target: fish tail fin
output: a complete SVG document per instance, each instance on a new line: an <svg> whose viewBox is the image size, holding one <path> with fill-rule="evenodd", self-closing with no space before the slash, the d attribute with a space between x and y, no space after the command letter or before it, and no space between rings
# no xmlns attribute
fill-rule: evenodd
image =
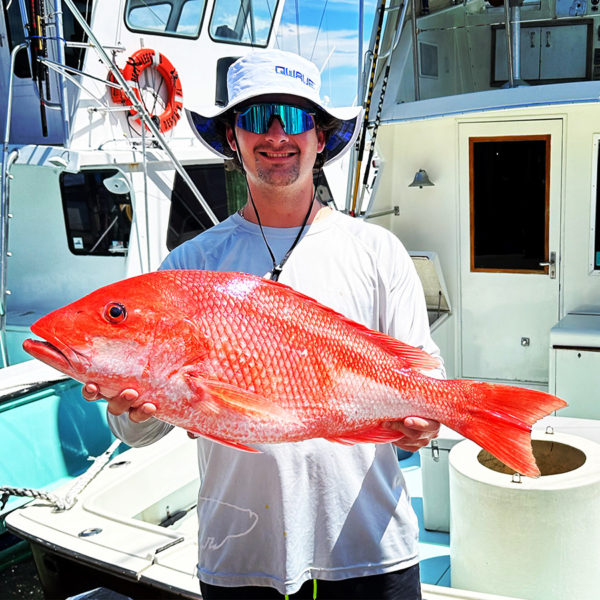
<svg viewBox="0 0 600 600"><path fill-rule="evenodd" d="M531 427L538 420L554 411L566 406L566 402L555 396L541 391L518 387L466 380L461 380L459 384L469 407L466 418L457 419L458 423L448 424L459 433L472 440L511 468L524 475L537 478L540 474L534 458L531 445Z"/></svg>

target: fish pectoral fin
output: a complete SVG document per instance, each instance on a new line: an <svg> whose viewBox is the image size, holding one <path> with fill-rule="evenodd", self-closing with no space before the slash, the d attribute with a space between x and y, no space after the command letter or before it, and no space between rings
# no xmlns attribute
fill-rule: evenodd
<svg viewBox="0 0 600 600"><path fill-rule="evenodd" d="M377 426L362 430L353 432L346 435L334 437L328 437L327 440L347 445L353 445L359 443L384 443L397 441L405 436L401 432L392 430L378 424Z"/></svg>
<svg viewBox="0 0 600 600"><path fill-rule="evenodd" d="M249 416L262 419L283 421L296 424L300 421L294 414L254 393L223 382L204 379L187 374L189 384L195 391L199 392L198 407L218 414L228 410Z"/></svg>
<svg viewBox="0 0 600 600"><path fill-rule="evenodd" d="M240 450L253 453L260 453L260 451L256 449L238 442L231 441L214 435L204 433L196 432L201 436L223 445L234 448Z"/></svg>

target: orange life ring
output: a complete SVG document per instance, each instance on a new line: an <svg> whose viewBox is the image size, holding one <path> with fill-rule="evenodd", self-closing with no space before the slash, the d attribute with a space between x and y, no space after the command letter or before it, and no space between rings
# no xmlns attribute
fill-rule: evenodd
<svg viewBox="0 0 600 600"><path fill-rule="evenodd" d="M155 68L161 76L166 86L168 96L164 112L159 115L151 115L157 119L161 132L165 132L173 128L181 116L183 98L181 82L178 74L172 64L164 55L150 48L142 48L131 55L121 73L126 80L138 84L140 75L144 70L151 66ZM111 96L113 101L124 106L133 105L124 91L118 88L111 87ZM136 96L141 102L141 96L137 87L132 87ZM129 112L132 116L138 113L135 108L131 108ZM109 71L109 80L115 82L114 76ZM141 122L138 117L137 122Z"/></svg>

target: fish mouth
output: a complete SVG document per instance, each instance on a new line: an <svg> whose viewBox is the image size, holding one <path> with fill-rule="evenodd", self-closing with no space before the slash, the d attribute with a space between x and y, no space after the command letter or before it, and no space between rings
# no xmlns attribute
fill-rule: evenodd
<svg viewBox="0 0 600 600"><path fill-rule="evenodd" d="M86 372L90 365L90 361L83 355L56 339L53 342L30 339L26 339L23 343L23 349L32 356L37 359L60 371L72 376L80 375ZM33 333L39 336L39 333L32 328Z"/></svg>

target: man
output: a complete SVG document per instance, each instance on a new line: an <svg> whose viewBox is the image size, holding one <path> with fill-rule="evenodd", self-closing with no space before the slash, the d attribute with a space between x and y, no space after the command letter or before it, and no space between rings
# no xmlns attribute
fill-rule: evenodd
<svg viewBox="0 0 600 600"><path fill-rule="evenodd" d="M370 328L378 329L438 356L439 352L430 337L423 292L411 260L399 241L390 232L330 210L315 199L313 168L318 157L323 164L340 157L356 139L361 109L327 109L319 97L319 72L313 64L293 54L271 50L252 53L233 64L228 73L229 103L211 114L189 111L190 125L209 149L226 158L235 157L248 182L248 201L241 210L218 225L173 250L161 268L242 271L280 280ZM418 599L420 595L417 547L418 528L392 444L361 444L347 446L319 439L287 444L260 445L260 454L247 453L201 438L197 439L202 484L199 497L199 574L203 598L280 598L284 594L294 598L316 598ZM149 444L169 431L170 425L151 418L156 408L150 403L133 408L137 392L126 389L119 397L109 400L109 423L117 436L131 445ZM438 423L418 418L387 424L405 435L396 445L413 452L437 435ZM86 386L85 396L95 400L103 391L93 384Z"/></svg>

